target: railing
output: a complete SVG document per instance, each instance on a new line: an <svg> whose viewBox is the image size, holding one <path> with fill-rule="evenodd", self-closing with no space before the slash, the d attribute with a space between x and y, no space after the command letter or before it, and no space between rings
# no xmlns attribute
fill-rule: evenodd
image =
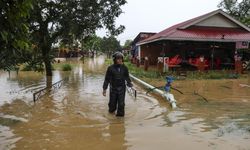
<svg viewBox="0 0 250 150"><path fill-rule="evenodd" d="M46 87L40 90L33 93L33 101L35 102L44 95L48 92L52 90L54 90L58 89L62 86L62 82L66 79L63 79L55 83L48 87Z"/></svg>
<svg viewBox="0 0 250 150"><path fill-rule="evenodd" d="M160 90L149 84L141 80L130 74L130 76L134 81L139 83L145 87L151 89L156 89L153 91L159 94L164 98L171 104L172 108L176 108L176 102L172 94L170 96L170 94L165 92L165 91Z"/></svg>
<svg viewBox="0 0 250 150"><path fill-rule="evenodd" d="M137 93L136 89L135 89L132 87L127 87L127 90L129 94L135 98L137 97Z"/></svg>

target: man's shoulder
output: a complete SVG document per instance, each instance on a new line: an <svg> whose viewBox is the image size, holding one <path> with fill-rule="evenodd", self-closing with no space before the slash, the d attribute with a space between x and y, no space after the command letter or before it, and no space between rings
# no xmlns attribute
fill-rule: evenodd
<svg viewBox="0 0 250 150"><path fill-rule="evenodd" d="M113 64L109 66L108 66L107 70L112 70L114 68L114 64Z"/></svg>

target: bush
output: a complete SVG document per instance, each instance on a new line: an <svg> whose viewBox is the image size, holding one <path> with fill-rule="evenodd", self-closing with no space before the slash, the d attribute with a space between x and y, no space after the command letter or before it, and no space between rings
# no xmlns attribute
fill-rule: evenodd
<svg viewBox="0 0 250 150"><path fill-rule="evenodd" d="M69 64L63 64L62 67L62 71L71 71L72 70L72 66Z"/></svg>
<svg viewBox="0 0 250 150"><path fill-rule="evenodd" d="M105 59L105 64L109 65L113 64L113 60L111 59Z"/></svg>
<svg viewBox="0 0 250 150"><path fill-rule="evenodd" d="M128 55L127 54L124 58L124 62L129 62L130 60L130 56Z"/></svg>

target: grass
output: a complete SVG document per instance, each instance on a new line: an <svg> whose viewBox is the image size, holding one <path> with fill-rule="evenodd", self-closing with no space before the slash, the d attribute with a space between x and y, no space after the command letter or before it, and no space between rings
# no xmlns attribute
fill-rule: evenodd
<svg viewBox="0 0 250 150"><path fill-rule="evenodd" d="M227 70L221 70L217 71L212 70L205 72L191 71L193 72L189 71L187 74L187 78L190 79L236 79L242 77L238 74L235 74L234 72Z"/></svg>
<svg viewBox="0 0 250 150"><path fill-rule="evenodd" d="M130 73L138 77L154 78L161 78L162 76L160 73L154 70L150 70L146 71L142 68L139 68L135 66L136 65L129 63L131 62L125 62L125 64L128 68Z"/></svg>

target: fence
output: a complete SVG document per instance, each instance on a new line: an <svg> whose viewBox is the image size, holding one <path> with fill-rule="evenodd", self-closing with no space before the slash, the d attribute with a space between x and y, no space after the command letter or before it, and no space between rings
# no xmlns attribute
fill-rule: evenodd
<svg viewBox="0 0 250 150"><path fill-rule="evenodd" d="M48 87L46 87L40 90L33 93L33 101L35 102L44 95L48 92L52 90L54 90L58 89L62 86L62 82L66 79L63 79L55 83Z"/></svg>

